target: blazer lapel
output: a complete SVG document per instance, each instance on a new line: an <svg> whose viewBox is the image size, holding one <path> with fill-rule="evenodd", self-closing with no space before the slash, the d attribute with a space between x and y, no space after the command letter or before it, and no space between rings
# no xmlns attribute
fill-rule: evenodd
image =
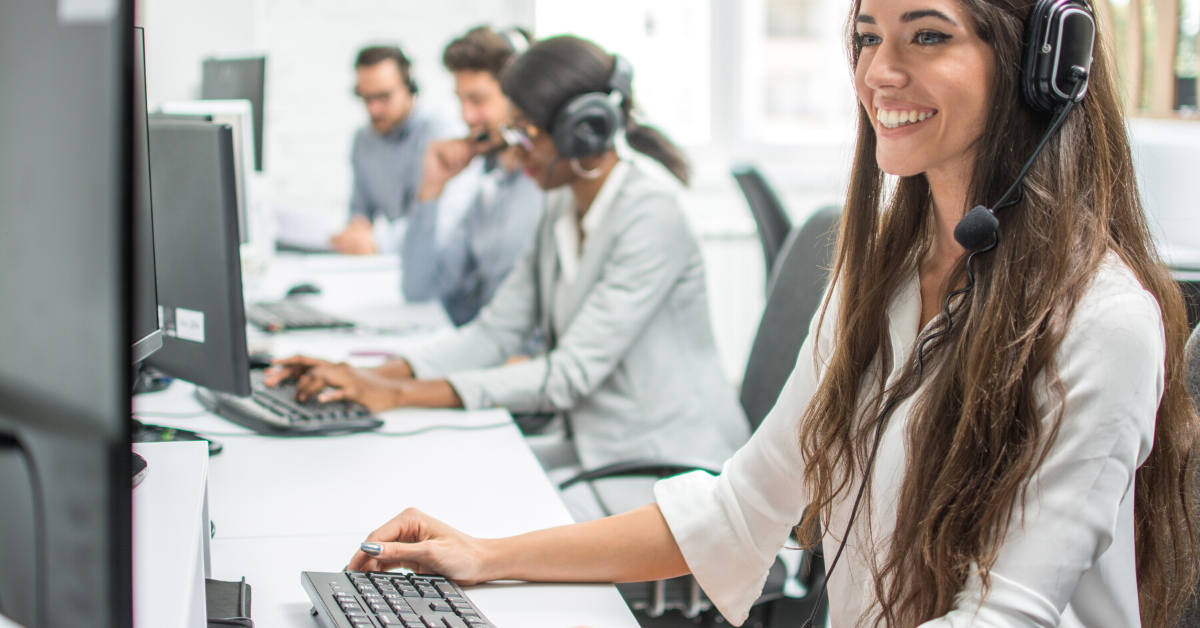
<svg viewBox="0 0 1200 628"><path fill-rule="evenodd" d="M550 343L557 335L552 328L552 313L554 306L554 286L558 279L558 252L554 235L554 228L563 205L559 199L554 199L559 202L547 203L548 211L539 234L538 284L539 306L539 319L542 329L547 335L546 342ZM554 344L547 344L547 350L552 349Z"/></svg>
<svg viewBox="0 0 1200 628"><path fill-rule="evenodd" d="M573 319L589 293L601 277L604 265L610 256L610 252L616 237L614 226L619 221L623 208L623 190L617 194L602 221L592 234L587 234L575 281L571 287L567 303L567 311L568 321Z"/></svg>

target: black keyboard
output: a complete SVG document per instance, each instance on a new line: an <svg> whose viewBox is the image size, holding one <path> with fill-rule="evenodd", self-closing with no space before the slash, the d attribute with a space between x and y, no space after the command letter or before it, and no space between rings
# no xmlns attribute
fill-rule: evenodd
<svg viewBox="0 0 1200 628"><path fill-rule="evenodd" d="M303 303L292 301L280 301L278 302L259 302L247 309L246 316L251 323L265 331L273 332L289 330L354 328L354 323L331 315Z"/></svg>
<svg viewBox="0 0 1200 628"><path fill-rule="evenodd" d="M250 372L252 395L245 398L213 391L200 387L196 388L196 396L207 409L238 424L263 434L276 435L315 435L373 430L385 424L361 405L342 401L323 403L312 400L301 402L295 400L295 382L283 382L273 388L266 387L262 381L265 371L255 370Z"/></svg>
<svg viewBox="0 0 1200 628"><path fill-rule="evenodd" d="M494 624L487 620L470 601L458 585L440 576L412 573L347 571L334 573L302 572L302 583L313 605L312 614L317 617L325 628L381 628L395 626L406 628L494 628Z"/></svg>

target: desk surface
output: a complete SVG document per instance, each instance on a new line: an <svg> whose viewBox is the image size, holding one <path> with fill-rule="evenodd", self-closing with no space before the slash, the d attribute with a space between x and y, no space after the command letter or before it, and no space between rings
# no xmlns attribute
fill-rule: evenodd
<svg viewBox="0 0 1200 628"><path fill-rule="evenodd" d="M300 584L300 571L337 571L343 567L359 544L373 530L407 507L417 507L474 536L499 537L570 523L571 517L505 410L475 412L406 409L380 413L386 424L379 432L319 438L284 438L259 436L203 411L186 382L177 382L166 391L136 397L134 415L146 422L198 431L224 443L224 452L209 459L209 511L216 531L212 541L212 577L223 580L246 578L253 588L252 615L259 626L317 626L308 613L311 604ZM613 585L498 583L467 588L472 599L499 628L635 627L639 626ZM266 337L277 354L299 351L324 358L368 362L378 357L354 355L364 349L397 349L422 339L384 335L307 332ZM370 282L378 292L373 297L342 300L343 312L367 309L398 319L413 315L413 308L381 295L398 293L398 271L395 283ZM327 266L306 279L336 287L355 284L357 280L329 278L359 263L359 272L389 275L380 259L371 264L331 256L315 262ZM336 301L339 288L327 289L321 300ZM305 265L308 261L286 260L282 264ZM294 270L274 275L304 276Z"/></svg>

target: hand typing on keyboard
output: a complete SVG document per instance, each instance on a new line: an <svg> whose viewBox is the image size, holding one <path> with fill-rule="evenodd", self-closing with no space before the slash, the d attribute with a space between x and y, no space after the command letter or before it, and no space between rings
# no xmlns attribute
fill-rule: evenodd
<svg viewBox="0 0 1200 628"><path fill-rule="evenodd" d="M343 363L336 363L304 356L294 357L273 361L273 365L264 375L264 384L272 388L285 381L295 380L296 400L303 402L314 400L321 403L339 401L350 401L360 404L372 412L377 412L401 405L398 401L400 381L383 377L368 370L355 368Z"/></svg>
<svg viewBox="0 0 1200 628"><path fill-rule="evenodd" d="M343 363L335 363L305 356L273 360L273 367L264 375L264 385L275 386L286 380L296 380L296 394L299 401L315 400L319 402L350 401L365 407L373 413L396 407L409 406L439 408L462 408L461 399L446 380L415 380L411 370L403 360L397 360L373 369L358 369Z"/></svg>

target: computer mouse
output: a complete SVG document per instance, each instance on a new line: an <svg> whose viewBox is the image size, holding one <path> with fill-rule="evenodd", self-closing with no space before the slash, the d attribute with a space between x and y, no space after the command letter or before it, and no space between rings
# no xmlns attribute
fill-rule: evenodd
<svg viewBox="0 0 1200 628"><path fill-rule="evenodd" d="M316 285L309 283L302 283L291 287L286 294L287 296L308 295L316 295L321 293L321 289Z"/></svg>
<svg viewBox="0 0 1200 628"><path fill-rule="evenodd" d="M250 369L265 369L270 367L273 357L271 354L261 353L249 353L249 365Z"/></svg>

